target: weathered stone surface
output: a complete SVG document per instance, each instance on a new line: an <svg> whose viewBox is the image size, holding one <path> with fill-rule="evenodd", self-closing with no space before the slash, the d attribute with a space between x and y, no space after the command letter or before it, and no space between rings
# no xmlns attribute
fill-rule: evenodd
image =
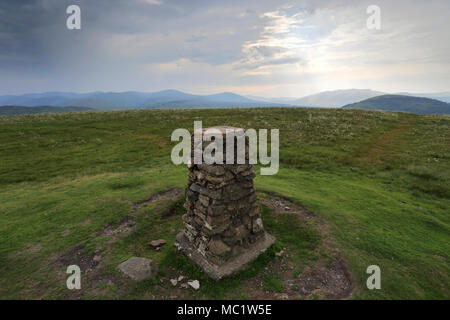
<svg viewBox="0 0 450 320"><path fill-rule="evenodd" d="M221 177L219 177L207 174L209 175L206 176L206 180L211 183L214 184L218 185L224 182L224 179Z"/></svg>
<svg viewBox="0 0 450 320"><path fill-rule="evenodd" d="M225 170L223 166L219 165L210 165L204 163L202 164L197 165L197 166L199 169L207 173L212 174L218 176L224 175L225 174Z"/></svg>
<svg viewBox="0 0 450 320"><path fill-rule="evenodd" d="M228 246L222 241L217 239L214 239L209 242L209 250L214 254L220 256L222 256L230 252L231 250L232 249Z"/></svg>
<svg viewBox="0 0 450 320"><path fill-rule="evenodd" d="M183 216L182 214L182 218L183 222L190 223L192 220L192 216L188 214L184 214Z"/></svg>
<svg viewBox="0 0 450 320"><path fill-rule="evenodd" d="M194 208L204 214L208 213L207 212L207 207L202 205L203 204L199 201L196 201L195 206Z"/></svg>
<svg viewBox="0 0 450 320"><path fill-rule="evenodd" d="M250 217L253 217L259 215L260 211L259 207L255 206L253 206L250 210L248 214L249 214Z"/></svg>
<svg viewBox="0 0 450 320"><path fill-rule="evenodd" d="M238 174L245 171L249 170L251 167L252 166L247 164L243 164L241 165L237 165L232 168L232 172L235 174Z"/></svg>
<svg viewBox="0 0 450 320"><path fill-rule="evenodd" d="M201 186L196 183L193 183L190 187L191 190L198 193L210 197L208 198L217 199L221 199L222 193L222 192L209 189Z"/></svg>
<svg viewBox="0 0 450 320"><path fill-rule="evenodd" d="M253 182L254 175L254 167L249 164L238 164L195 164L189 167L188 182L185 207L187 212L182 218L185 228L177 237L175 244L178 251L183 253L214 279L219 279L242 269L246 264L254 259L266 249L273 244L274 238L267 234L264 230ZM245 159L248 159L248 149L246 145ZM220 127L220 132L225 132L226 127ZM201 145L203 149L209 143Z"/></svg>
<svg viewBox="0 0 450 320"><path fill-rule="evenodd" d="M204 172L197 170L195 172L194 170L194 175L196 178L196 179L201 181L201 180L205 179L205 175L206 176Z"/></svg>
<svg viewBox="0 0 450 320"><path fill-rule="evenodd" d="M204 220L206 219L206 215L202 212L196 209L194 209L194 212L195 216L199 217L200 219Z"/></svg>
<svg viewBox="0 0 450 320"><path fill-rule="evenodd" d="M214 227L210 225L206 222L201 230L206 236L211 237L211 236L223 233L228 228L231 223L231 220L227 220L222 224L220 226Z"/></svg>
<svg viewBox="0 0 450 320"><path fill-rule="evenodd" d="M225 213L226 207L223 205L213 205L209 206L207 211L208 213L208 215L213 216L223 215Z"/></svg>
<svg viewBox="0 0 450 320"><path fill-rule="evenodd" d="M240 241L244 239L248 236L250 231L243 225L241 225L236 228L235 229L235 235L236 239L240 240Z"/></svg>
<svg viewBox="0 0 450 320"><path fill-rule="evenodd" d="M244 215L242 218L242 222L244 226L246 226L247 229L251 229L251 219L248 215Z"/></svg>
<svg viewBox="0 0 450 320"><path fill-rule="evenodd" d="M208 207L209 205L209 197L208 197L204 195L199 195L199 198L198 198L200 202L204 207Z"/></svg>
<svg viewBox="0 0 450 320"><path fill-rule="evenodd" d="M246 170L242 172L241 173L242 176L247 177L253 174L254 174L254 167L252 166Z"/></svg>
<svg viewBox="0 0 450 320"><path fill-rule="evenodd" d="M222 178L225 183L227 183L234 179L235 178L234 174L230 171L226 171L225 175Z"/></svg>
<svg viewBox="0 0 450 320"><path fill-rule="evenodd" d="M200 288L200 284L198 280L194 280L192 281L188 281L188 285L194 289L195 290L201 289Z"/></svg>
<svg viewBox="0 0 450 320"><path fill-rule="evenodd" d="M223 199L226 201L233 201L238 200L247 196L251 194L253 190L244 187L239 184L235 183L236 184L230 184L225 186L223 190Z"/></svg>
<svg viewBox="0 0 450 320"><path fill-rule="evenodd" d="M207 216L206 218L206 222L211 226L214 227L218 227L221 225L228 224L231 217L227 214L224 215L211 216Z"/></svg>
<svg viewBox="0 0 450 320"><path fill-rule="evenodd" d="M198 198L198 193L191 191L193 190L187 189L186 190L186 196L190 201L195 202Z"/></svg>
<svg viewBox="0 0 450 320"><path fill-rule="evenodd" d="M258 218L253 221L253 230L252 228L253 233L257 233L263 230L263 226L262 219L258 217Z"/></svg>
<svg viewBox="0 0 450 320"><path fill-rule="evenodd" d="M155 248L158 247L162 246L166 244L166 240L162 239L157 239L159 240L154 240L150 242L150 245Z"/></svg>
<svg viewBox="0 0 450 320"><path fill-rule="evenodd" d="M247 265L253 261L261 254L265 252L268 248L272 246L275 241L275 238L267 233L264 233L260 240L252 244L247 248L238 248L234 250L238 255L233 256L221 265L215 264L208 260L202 255L198 251L184 236L181 232L177 237L175 243L176 251L184 254L197 265L209 276L214 280L218 280L236 273L245 269Z"/></svg>
<svg viewBox="0 0 450 320"><path fill-rule="evenodd" d="M155 277L157 273L157 267L155 263L150 259L137 257L133 257L118 265L119 270L120 270L132 279L136 281L140 281L148 279L151 279Z"/></svg>

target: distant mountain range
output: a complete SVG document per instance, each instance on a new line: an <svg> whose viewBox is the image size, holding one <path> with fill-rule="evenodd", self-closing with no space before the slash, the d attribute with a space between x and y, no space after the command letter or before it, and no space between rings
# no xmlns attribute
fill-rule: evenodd
<svg viewBox="0 0 450 320"><path fill-rule="evenodd" d="M439 100L421 97L417 97L404 95L383 95L371 98L355 103L346 105L342 108L349 109L380 110L389 111L397 111L421 114L450 114L450 104Z"/></svg>
<svg viewBox="0 0 450 320"><path fill-rule="evenodd" d="M83 93L57 92L49 92L37 94L12 95L0 96L0 105L7 106L26 106L30 107L39 106L56 106L60 107L69 106L73 106L86 107L103 110L137 108L188 108L207 107L212 108L245 107L288 106L285 104L253 100L230 92L208 95L194 95L175 90L166 90L152 93L132 92L103 92Z"/></svg>
<svg viewBox="0 0 450 320"><path fill-rule="evenodd" d="M269 98L253 96L244 96L229 92L207 95L196 95L174 90L168 90L147 93L130 91L126 92L101 92L83 93L61 92L52 92L16 95L6 95L0 96L0 106L14 106L35 107L39 106L54 107L82 107L103 110L147 108L218 108L241 107L285 107L289 106L304 107L315 107L338 108L379 96L387 95L385 93L368 89L348 89L342 90L327 91L299 98ZM418 96L436 99L445 102L450 102L450 92L417 94L403 93L402 96ZM28 110L26 109L17 110L21 112Z"/></svg>
<svg viewBox="0 0 450 320"><path fill-rule="evenodd" d="M247 96L248 98L255 99L267 102L275 102L298 106L317 107L334 108L338 108L348 104L357 102L374 97L388 94L388 93L366 89L346 89L340 90L326 91L300 98L288 98L284 97L276 98L267 98L255 96ZM441 93L421 93L417 94L407 93L397 93L395 94L422 97L433 98L445 102L450 102L450 92L443 92Z"/></svg>
<svg viewBox="0 0 450 320"><path fill-rule="evenodd" d="M283 103L298 106L332 108L338 108L350 103L352 103L376 96L383 95L385 93L368 89L345 89L341 90L326 91L300 98L288 98L284 97L278 98L266 98L254 96L247 96L250 98L257 99L262 101Z"/></svg>
<svg viewBox="0 0 450 320"><path fill-rule="evenodd" d="M16 115L27 114L50 113L58 113L75 112L92 110L94 109L83 107L64 107L44 106L34 107L12 106L0 106L0 116Z"/></svg>

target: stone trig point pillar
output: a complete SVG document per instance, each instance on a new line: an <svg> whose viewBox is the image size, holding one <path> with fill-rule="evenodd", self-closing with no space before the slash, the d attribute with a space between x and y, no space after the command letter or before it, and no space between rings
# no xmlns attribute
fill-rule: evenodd
<svg viewBox="0 0 450 320"><path fill-rule="evenodd" d="M188 212L182 217L185 229L176 236L175 245L177 251L184 254L212 278L218 280L241 270L273 244L276 238L265 232L260 214L260 209L256 202L256 195L253 180L255 176L254 168L249 162L248 138L245 139L245 164L237 164L237 153L236 148L238 144L236 138L234 145L234 163L225 165L226 155L226 130L239 130L243 133L243 129L228 127L213 127L220 131L223 137L223 164L211 163L194 164L194 158L189 166L188 182L185 207ZM203 142L202 151L206 148L209 142ZM207 129L203 129L201 133L203 135ZM194 134L192 138L194 148Z"/></svg>

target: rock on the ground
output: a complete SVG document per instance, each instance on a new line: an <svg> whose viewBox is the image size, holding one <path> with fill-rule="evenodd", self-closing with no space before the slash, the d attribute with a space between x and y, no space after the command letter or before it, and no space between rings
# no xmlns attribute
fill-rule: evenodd
<svg viewBox="0 0 450 320"><path fill-rule="evenodd" d="M280 250L282 251L276 253L274 254L278 257L281 257L283 255L284 251L285 250Z"/></svg>
<svg viewBox="0 0 450 320"><path fill-rule="evenodd" d="M120 270L132 279L136 281L140 281L152 278L154 278L157 273L157 267L155 263L150 259L138 257L133 257L118 265L119 270Z"/></svg>
<svg viewBox="0 0 450 320"><path fill-rule="evenodd" d="M177 279L170 279L171 284L174 286L176 286L178 282Z"/></svg>
<svg viewBox="0 0 450 320"><path fill-rule="evenodd" d="M179 281L177 282L181 282L184 278L184 276L182 275L180 275L177 280Z"/></svg>
<svg viewBox="0 0 450 320"><path fill-rule="evenodd" d="M188 284L190 286L194 289L197 290L200 288L200 284L198 280L192 280L194 281L189 281Z"/></svg>
<svg viewBox="0 0 450 320"><path fill-rule="evenodd" d="M165 243L166 245L166 240L162 239L157 239L159 240L154 240L150 242L150 245L155 248L157 248L163 246Z"/></svg>

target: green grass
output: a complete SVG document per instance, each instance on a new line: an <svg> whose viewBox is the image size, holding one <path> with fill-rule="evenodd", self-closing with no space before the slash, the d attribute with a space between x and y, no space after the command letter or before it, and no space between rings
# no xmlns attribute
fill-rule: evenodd
<svg viewBox="0 0 450 320"><path fill-rule="evenodd" d="M264 278L264 290L274 292L282 292L283 288L283 283L279 276L275 275L266 275Z"/></svg>
<svg viewBox="0 0 450 320"><path fill-rule="evenodd" d="M180 230L182 209L180 201L168 204L176 214L164 218L164 209L142 206L137 215L138 228L112 245L108 245L109 238L97 235L108 224L118 225L133 209L132 204L149 198L150 194L173 187L185 188L187 169L170 163L170 152L175 143L170 142L170 134L175 128L182 127L192 130L194 120L203 120L203 126L228 125L250 128L280 128L280 172L273 176L256 176L256 189L275 192L301 204L327 221L341 251L355 277L357 299L449 299L450 183L450 116L420 116L411 114L350 110L276 109L177 110L155 110L91 112L0 117L0 298L64 298L67 294L64 270L56 270L54 263L62 253L80 244L88 254L99 248L109 248L102 273L122 279L116 268L117 264L134 255L153 258L159 265L161 276L169 276L172 267L200 280L202 289L191 294L198 298L245 298L246 294L232 288L258 275L282 247L287 245L294 250L297 269L301 270L303 262L314 258L311 251L322 241L315 228L293 215L273 216L263 207L263 217L266 228L277 236L277 244L245 271L225 281L212 282L184 258L173 254L174 229ZM145 281L130 286L98 283L96 291L82 298L146 298L157 286L153 281ZM366 267L372 264L380 265L382 274L382 291L365 289ZM280 285L278 275L267 275L264 282L266 290L279 291ZM169 241L160 252L152 251L146 243L159 237ZM66 230L72 231L64 237L61 233Z"/></svg>

